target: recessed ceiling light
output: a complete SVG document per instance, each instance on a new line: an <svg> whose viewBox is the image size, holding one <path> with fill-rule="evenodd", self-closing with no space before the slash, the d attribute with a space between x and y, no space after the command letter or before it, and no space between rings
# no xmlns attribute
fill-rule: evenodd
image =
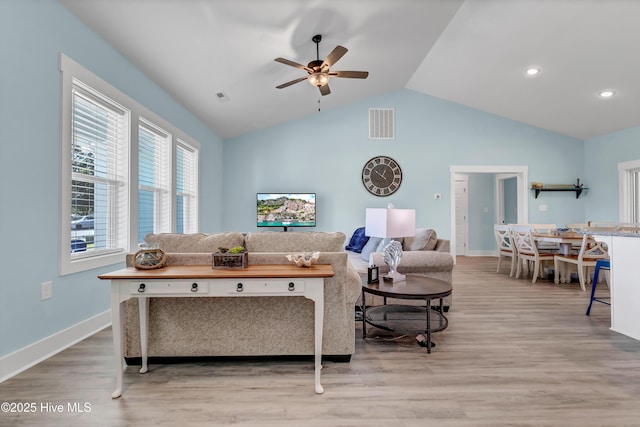
<svg viewBox="0 0 640 427"><path fill-rule="evenodd" d="M529 68L525 69L525 75L530 77L537 76L541 72L540 68L536 67L527 67Z"/></svg>
<svg viewBox="0 0 640 427"><path fill-rule="evenodd" d="M599 97L604 98L610 98L614 96L615 94L616 93L612 90L604 90L599 93Z"/></svg>

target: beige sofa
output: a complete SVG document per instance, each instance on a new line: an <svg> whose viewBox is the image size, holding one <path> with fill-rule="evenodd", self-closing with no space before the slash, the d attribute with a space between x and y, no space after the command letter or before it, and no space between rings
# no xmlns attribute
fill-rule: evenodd
<svg viewBox="0 0 640 427"><path fill-rule="evenodd" d="M403 253L398 269L398 273L416 275L433 278L452 283L452 273L454 265L453 257L450 253L450 241L437 238L436 232L431 229L417 228L415 237L402 239ZM381 276L390 270L383 260L383 254L378 251L368 253L366 244L363 253L347 251L349 260L360 276L366 276L369 265L377 265ZM453 294L443 300L446 311L453 305ZM368 249L381 249L378 245L380 239L370 239Z"/></svg>
<svg viewBox="0 0 640 427"><path fill-rule="evenodd" d="M150 358L219 356L287 356L314 355L314 302L303 297L246 297L242 298L154 298L150 302L148 353ZM325 280L325 305L323 339L323 356L346 362L355 351L355 324L354 307L361 291L360 278L348 260L344 249L345 235L341 233L301 232L265 232L261 233L175 234L150 234L144 239L147 243L156 244L167 253L167 265L211 265L212 253L223 247L245 246L249 254L249 264L287 264L286 254L320 251L319 264L332 264L335 275ZM140 357L139 328L137 301L129 299L126 303L124 337L125 356L130 363ZM127 265L132 265L132 253L127 258Z"/></svg>

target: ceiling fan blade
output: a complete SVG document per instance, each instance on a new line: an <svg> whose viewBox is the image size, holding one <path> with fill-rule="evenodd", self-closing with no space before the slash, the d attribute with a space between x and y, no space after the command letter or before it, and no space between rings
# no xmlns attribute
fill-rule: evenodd
<svg viewBox="0 0 640 427"><path fill-rule="evenodd" d="M296 79L280 85L275 88L280 89L285 88L294 84L300 82L304 80L307 80L308 77L303 77Z"/></svg>
<svg viewBox="0 0 640 427"><path fill-rule="evenodd" d="M366 79L367 78L369 73L365 71L336 71L334 72L329 72L328 74L333 77L350 78Z"/></svg>
<svg viewBox="0 0 640 427"><path fill-rule="evenodd" d="M334 49L326 58L321 65L321 69L325 71L333 65L343 56L347 53L348 49L342 46L338 45Z"/></svg>
<svg viewBox="0 0 640 427"><path fill-rule="evenodd" d="M319 86L319 89L322 96L324 96L330 94L331 92L328 84L323 85L325 86Z"/></svg>
<svg viewBox="0 0 640 427"><path fill-rule="evenodd" d="M306 71L310 73L314 73L314 70L308 67L298 63L282 58L281 59L280 57L275 59L276 62L279 62L283 64L292 66Z"/></svg>

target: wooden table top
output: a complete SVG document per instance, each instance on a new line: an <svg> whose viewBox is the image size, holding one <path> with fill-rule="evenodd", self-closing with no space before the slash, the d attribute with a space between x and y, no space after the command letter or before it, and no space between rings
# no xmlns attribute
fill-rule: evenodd
<svg viewBox="0 0 640 427"><path fill-rule="evenodd" d="M405 281L395 282L380 279L379 283L368 284L366 278L362 278L362 287L365 292L385 297L404 299L412 299L441 298L452 294L452 284L441 280L414 275L407 275Z"/></svg>
<svg viewBox="0 0 640 427"><path fill-rule="evenodd" d="M572 243L583 240L584 233L567 232L569 233L556 234L546 233L533 233L533 239L535 240L553 243Z"/></svg>
<svg viewBox="0 0 640 427"><path fill-rule="evenodd" d="M242 269L214 269L209 265L190 266L184 265L166 266L162 268L146 270L130 267L99 275L98 278L106 280L129 279L195 279L251 278L306 278L329 277L335 276L331 265L317 264L310 267L299 267L292 265L284 264L282 265L251 265Z"/></svg>

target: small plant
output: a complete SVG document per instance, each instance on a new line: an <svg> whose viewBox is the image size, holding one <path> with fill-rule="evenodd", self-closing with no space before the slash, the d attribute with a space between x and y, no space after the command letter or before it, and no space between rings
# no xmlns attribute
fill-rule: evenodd
<svg viewBox="0 0 640 427"><path fill-rule="evenodd" d="M220 253L225 253L229 252L229 249L225 247L219 247L218 250Z"/></svg>
<svg viewBox="0 0 640 427"><path fill-rule="evenodd" d="M233 254L237 254L245 252L245 248L242 246L238 246L231 248L230 251Z"/></svg>

